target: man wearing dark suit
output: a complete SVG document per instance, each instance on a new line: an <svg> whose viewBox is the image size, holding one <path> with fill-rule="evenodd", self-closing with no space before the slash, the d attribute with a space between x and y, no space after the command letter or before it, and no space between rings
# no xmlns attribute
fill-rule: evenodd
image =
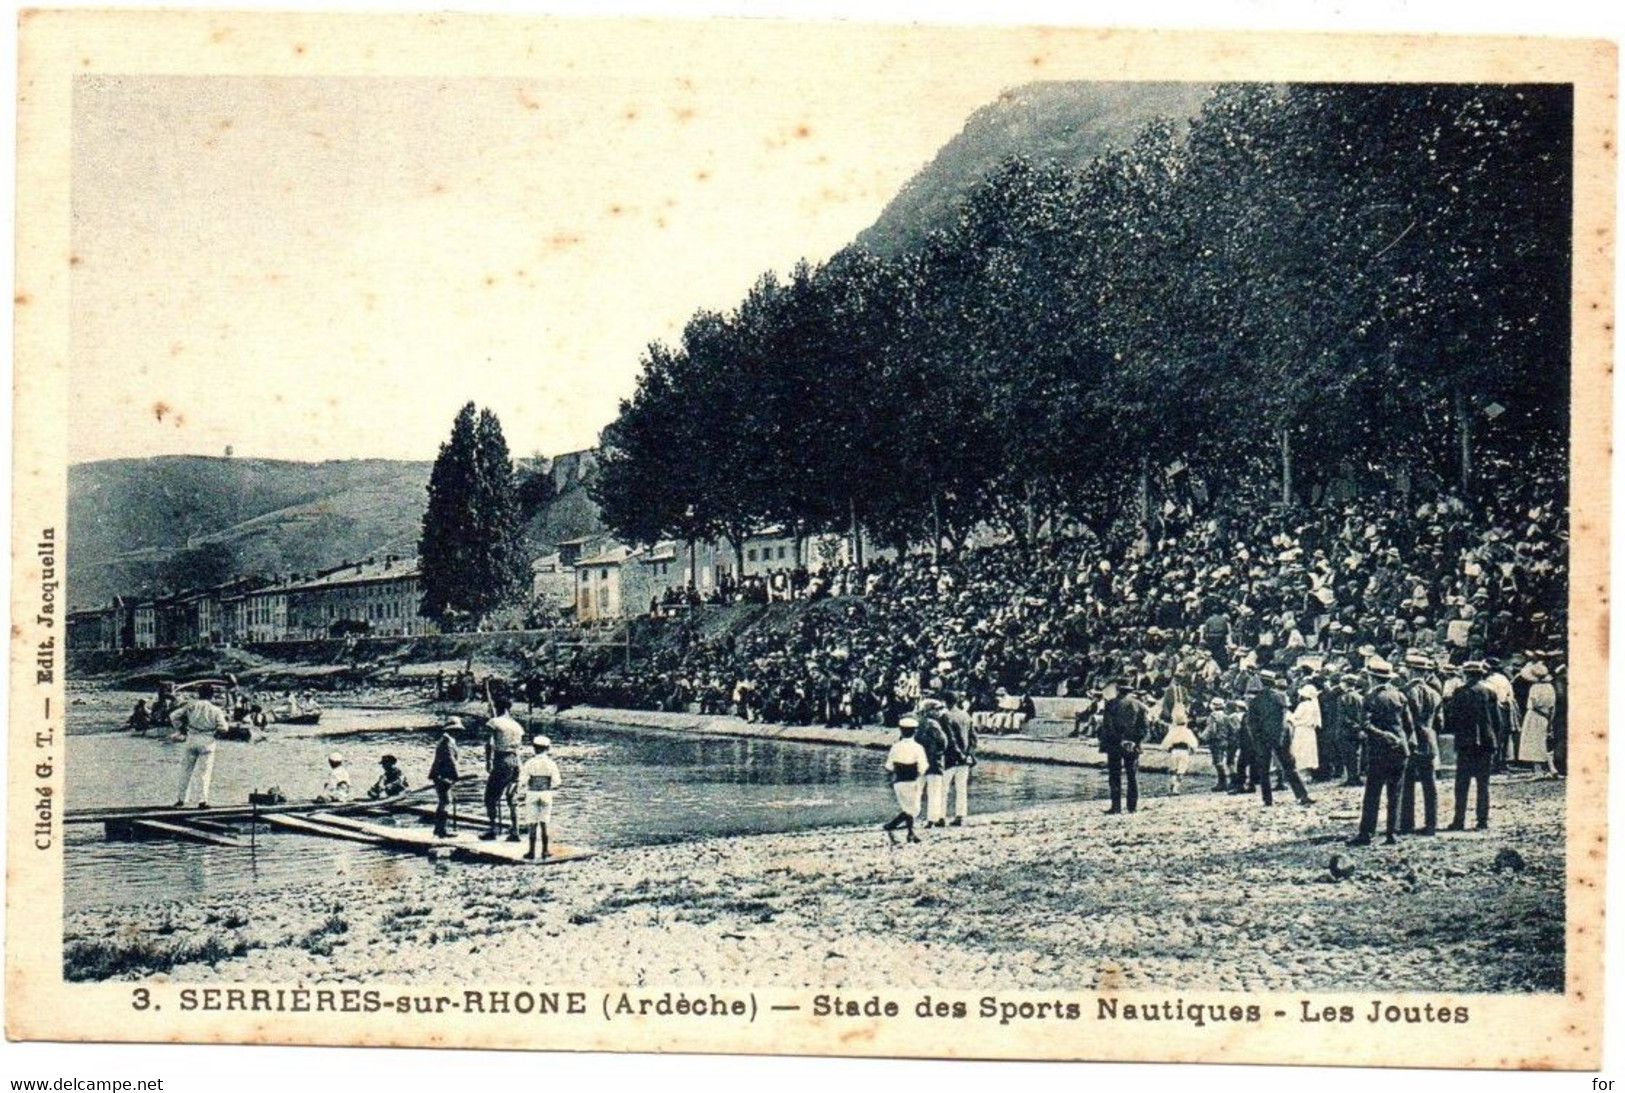
<svg viewBox="0 0 1625 1093"><path fill-rule="evenodd" d="M1358 786L1362 784L1365 726L1364 697L1358 676L1352 673L1344 676L1340 690L1339 723L1346 786Z"/></svg>
<svg viewBox="0 0 1625 1093"><path fill-rule="evenodd" d="M435 788L437 799L434 821L434 835L439 838L448 838L447 818L450 796L459 777L455 739L451 733L462 728L461 719L451 716L441 730L436 745L429 775L429 779Z"/></svg>
<svg viewBox="0 0 1625 1093"><path fill-rule="evenodd" d="M1313 774L1316 780L1334 781L1342 777L1344 748L1341 721L1341 692L1337 677L1329 674L1318 697L1321 725L1319 732L1318 751L1320 758L1320 769Z"/></svg>
<svg viewBox="0 0 1625 1093"><path fill-rule="evenodd" d="M1098 740L1099 747L1107 759L1111 806L1106 814L1116 814L1123 811L1123 782L1127 782L1127 812L1137 812L1138 791L1137 774L1140 751L1149 733L1149 716L1147 707L1133 695L1129 679L1121 676L1116 683L1116 695L1104 708Z"/></svg>
<svg viewBox="0 0 1625 1093"><path fill-rule="evenodd" d="M1394 845L1398 814L1398 800L1411 748L1410 709L1405 697L1392 683L1393 671L1386 661L1373 657L1367 663L1366 672L1375 684L1364 703L1367 768L1359 831L1349 845L1369 845L1375 833L1379 803L1386 791L1385 845Z"/></svg>
<svg viewBox="0 0 1625 1093"><path fill-rule="evenodd" d="M1410 679L1404 690L1412 724L1411 748L1402 785L1399 828L1401 833L1417 833L1424 836L1436 835L1437 805L1435 769L1438 755L1438 731L1442 699L1427 677L1433 663L1425 655L1407 655L1405 663ZM1415 821L1415 791L1419 786L1422 792L1424 815L1424 826L1417 832Z"/></svg>
<svg viewBox="0 0 1625 1093"><path fill-rule="evenodd" d="M1287 700L1276 672L1267 669L1258 675L1263 687L1250 701L1246 713L1246 732L1250 740L1256 768L1256 779L1265 807L1273 805L1271 782L1272 764L1278 761L1285 781L1290 786L1300 806L1313 804L1297 771L1290 750L1286 724Z"/></svg>
<svg viewBox="0 0 1625 1093"><path fill-rule="evenodd" d="M1443 710L1444 731L1453 735L1456 751L1453 821L1445 830L1464 831L1469 786L1476 785L1476 828L1488 828L1490 803L1489 782L1499 741L1500 699L1484 682L1486 671L1483 662L1473 661L1463 665L1466 682L1451 695Z"/></svg>

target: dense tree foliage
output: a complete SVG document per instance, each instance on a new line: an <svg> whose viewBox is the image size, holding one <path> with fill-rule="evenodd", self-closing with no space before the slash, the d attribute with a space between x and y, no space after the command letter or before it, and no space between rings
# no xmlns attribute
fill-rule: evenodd
<svg viewBox="0 0 1625 1093"><path fill-rule="evenodd" d="M478 411L471 401L458 412L449 439L442 444L431 474L419 545L423 594L420 612L448 629L464 625L477 628L484 617L523 590L528 576L528 563L523 546L519 495L512 460L497 417L489 410Z"/></svg>
<svg viewBox="0 0 1625 1093"><path fill-rule="evenodd" d="M1129 145L1078 168L1011 158L961 204L957 221L908 254L884 259L851 248L819 267L762 277L733 312L696 314L677 345L649 347L638 389L602 437L605 462L595 490L610 526L629 540L721 537L735 544L766 523L781 523L798 537L863 530L888 545L956 545L977 525L991 524L1023 542L1072 522L1104 535L1147 515L1155 493L1189 468L1219 487L1242 466L1273 467L1283 503L1301 502L1350 466L1366 477L1430 475L1472 491L1472 450L1488 429L1510 446L1564 434L1567 424L1571 99L1566 87L1494 85L1236 85L1217 88L1186 130L1155 121Z"/></svg>

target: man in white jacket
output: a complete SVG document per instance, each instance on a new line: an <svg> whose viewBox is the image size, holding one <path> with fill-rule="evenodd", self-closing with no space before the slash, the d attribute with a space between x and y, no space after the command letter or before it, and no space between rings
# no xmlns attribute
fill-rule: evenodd
<svg viewBox="0 0 1625 1093"><path fill-rule="evenodd" d="M899 720L900 739L889 749L884 765L891 777L899 814L882 826L891 842L897 844L896 832L898 828L905 828L908 843L921 842L914 830L915 816L919 812L924 777L928 764L926 752L914 738L918 723L916 717L906 716Z"/></svg>

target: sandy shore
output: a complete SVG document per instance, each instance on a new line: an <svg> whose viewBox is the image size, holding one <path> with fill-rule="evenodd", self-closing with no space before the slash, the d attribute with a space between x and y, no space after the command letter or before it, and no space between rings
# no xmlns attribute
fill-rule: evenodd
<svg viewBox="0 0 1625 1093"><path fill-rule="evenodd" d="M1321 787L1311 810L1205 793L1150 799L1136 816L1106 816L1098 803L1057 805L1015 815L975 816L966 828L927 832L926 844L892 851L876 827L728 838L608 851L585 861L543 868L429 864L382 853L371 879L71 915L65 927L70 966L102 961L97 978L152 978L138 954L184 943L204 954L162 973L175 980L318 982L532 982L689 987L728 984L845 988L879 985L1017 989L1155 988L1504 991L1562 989L1564 830L1561 780L1496 781L1493 829L1347 851L1359 790ZM1326 866L1339 851L1355 862L1353 876L1335 881ZM572 830L562 801L557 824L565 841L590 841ZM1522 856L1521 869L1496 866L1505 849ZM1447 817L1451 793L1441 786L1441 809ZM877 823L888 802L877 793Z"/></svg>

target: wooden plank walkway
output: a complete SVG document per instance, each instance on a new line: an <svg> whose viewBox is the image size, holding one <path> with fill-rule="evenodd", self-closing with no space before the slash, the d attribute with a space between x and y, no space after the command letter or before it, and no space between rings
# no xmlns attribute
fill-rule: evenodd
<svg viewBox="0 0 1625 1093"><path fill-rule="evenodd" d="M144 805L68 810L63 817L63 824L105 823L111 820L154 819L169 822L195 819L213 822L243 822L257 816L308 813L327 811L342 813L399 807L421 802L425 795L432 795L432 784L414 788L394 798L376 799L362 797L343 802L288 801L282 804L253 806L248 804L217 806L207 808ZM481 781L479 777L471 775L460 780L459 785Z"/></svg>
<svg viewBox="0 0 1625 1093"><path fill-rule="evenodd" d="M276 814L261 817L270 826L300 834L331 838L380 846L380 840L370 835L328 824L316 822L301 816Z"/></svg>
<svg viewBox="0 0 1625 1093"><path fill-rule="evenodd" d="M581 860L591 855L591 850L556 843L552 845L549 859L533 862L524 858L529 842L483 841L472 832L464 831L447 838L437 838L427 825L396 827L368 822L346 816L319 816L314 818L318 822L327 823L376 838L383 845L398 849L423 851L442 850L457 858L503 864L549 865Z"/></svg>
<svg viewBox="0 0 1625 1093"><path fill-rule="evenodd" d="M423 799L434 787L422 786L396 797L378 800L365 798L344 802L294 802L264 806L231 806L209 809L137 806L73 811L64 818L67 823L102 823L110 840L171 839L221 847L245 848L251 845L235 829L258 822L283 832L348 841L384 848L486 863L551 865L588 858L593 851L554 842L549 858L534 862L524 857L529 841L479 840L484 818L467 811L456 834L438 839L424 819L433 818L435 808ZM390 816L420 820L396 826L374 821ZM458 802L472 810L478 802ZM479 777L468 777L462 782L479 782Z"/></svg>
<svg viewBox="0 0 1625 1093"><path fill-rule="evenodd" d="M138 820L125 821L130 830L136 837L167 838L221 847L238 848L247 848L249 844L234 836L216 834L187 826L154 820Z"/></svg>

